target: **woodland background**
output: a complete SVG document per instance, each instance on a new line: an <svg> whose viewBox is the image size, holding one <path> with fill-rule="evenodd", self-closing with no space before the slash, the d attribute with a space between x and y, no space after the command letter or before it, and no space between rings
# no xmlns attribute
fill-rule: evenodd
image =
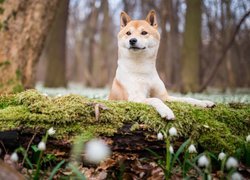
<svg viewBox="0 0 250 180"><path fill-rule="evenodd" d="M249 88L250 84L250 4L249 0L185 0L85 0L0 0L0 80L0 92L17 92L27 88L33 88L37 82L43 82L45 87L66 87L72 81L88 87L101 88L110 86L114 76L117 64L117 40L116 36L119 31L119 16L122 9L134 19L144 19L150 9L156 10L158 17L158 26L162 37L157 60L157 69L168 89L184 92L193 92L202 91L209 87L218 88L222 90L241 88Z"/></svg>

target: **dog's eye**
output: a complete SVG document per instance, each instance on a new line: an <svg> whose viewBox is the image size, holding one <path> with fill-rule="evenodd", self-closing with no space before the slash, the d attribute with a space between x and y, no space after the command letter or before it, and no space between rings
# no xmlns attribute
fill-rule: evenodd
<svg viewBox="0 0 250 180"><path fill-rule="evenodd" d="M142 31L141 34L143 35L147 35L149 33L145 31Z"/></svg>
<svg viewBox="0 0 250 180"><path fill-rule="evenodd" d="M131 35L131 32L129 31L125 34L130 35Z"/></svg>

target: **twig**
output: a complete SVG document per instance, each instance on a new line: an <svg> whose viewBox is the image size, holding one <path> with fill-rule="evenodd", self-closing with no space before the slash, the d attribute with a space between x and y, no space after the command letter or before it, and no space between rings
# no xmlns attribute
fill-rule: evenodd
<svg viewBox="0 0 250 180"><path fill-rule="evenodd" d="M3 140L0 140L0 144L1 144L5 152L6 155L7 153L7 151L5 147L3 142L1 141Z"/></svg>
<svg viewBox="0 0 250 180"><path fill-rule="evenodd" d="M37 134L37 132L35 132L30 141L29 142L29 143L26 149L26 152L21 164L23 166L25 159L28 153L28 149L29 151L30 146L34 139Z"/></svg>
<svg viewBox="0 0 250 180"><path fill-rule="evenodd" d="M229 42L224 49L223 52L216 62L214 66L210 72L210 74L209 74L207 79L204 82L201 87L198 91L199 92L201 92L205 90L208 85L214 77L219 67L225 58L224 58L227 53L228 50L230 49L234 42L235 38L237 34L240 29L240 27L245 20L250 14L250 10L248 11L244 14L240 20Z"/></svg>

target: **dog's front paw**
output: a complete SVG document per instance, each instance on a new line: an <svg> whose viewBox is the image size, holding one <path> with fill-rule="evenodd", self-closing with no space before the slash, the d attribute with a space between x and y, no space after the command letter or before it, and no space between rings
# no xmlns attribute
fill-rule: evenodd
<svg viewBox="0 0 250 180"><path fill-rule="evenodd" d="M173 110L169 111L166 117L167 120L174 120L175 118L175 116L173 112L171 111Z"/></svg>
<svg viewBox="0 0 250 180"><path fill-rule="evenodd" d="M159 110L158 111L160 115L162 118L166 118L168 120L174 120L175 118L175 116L172 110L171 109L166 107L166 108Z"/></svg>

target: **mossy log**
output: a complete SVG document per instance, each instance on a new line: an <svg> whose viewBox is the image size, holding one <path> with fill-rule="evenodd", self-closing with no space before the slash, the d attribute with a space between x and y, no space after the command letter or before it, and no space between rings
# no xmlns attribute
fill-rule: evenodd
<svg viewBox="0 0 250 180"><path fill-rule="evenodd" d="M114 141L120 142L120 146L124 141L124 149L126 149L126 140L120 139L116 135L120 133L123 128L127 129L122 134L127 134L130 140L127 143L132 143L131 148L138 137L138 131L147 138L147 142L141 144L146 148L151 140L153 145L157 145L156 133L160 132L167 132L169 128L173 126L177 128L178 132L178 138L184 140L190 138L203 149L217 153L223 150L229 153L234 153L244 143L246 135L250 132L250 104L217 104L215 108L208 109L197 107L182 103L165 103L172 109L176 116L175 121L169 121L162 119L156 111L150 106L144 104L122 101L112 101L91 99L77 95L69 95L58 97L49 97L42 94L35 90L30 90L14 95L4 95L0 96L0 131L16 130L27 133L42 132L51 127L56 128L56 135L55 137L57 141L66 140L70 143L74 137L82 134L91 133L96 136L104 136L110 138Z"/></svg>

